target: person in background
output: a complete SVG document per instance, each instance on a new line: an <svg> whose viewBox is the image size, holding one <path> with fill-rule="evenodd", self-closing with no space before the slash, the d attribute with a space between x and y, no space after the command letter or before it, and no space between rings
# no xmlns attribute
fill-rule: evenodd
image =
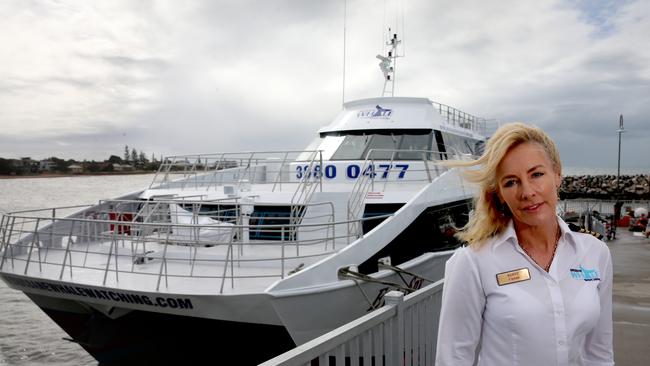
<svg viewBox="0 0 650 366"><path fill-rule="evenodd" d="M466 179L479 185L474 211L468 223L457 236L469 244L457 250L446 265L435 365L442 366L484 365L489 366L526 365L587 365L614 366L612 339L612 265L610 253L605 243L588 234L573 232L556 213L561 175L561 161L555 144L540 128L520 123L503 125L488 141L484 154L474 162L448 162L452 166L465 167Z"/></svg>

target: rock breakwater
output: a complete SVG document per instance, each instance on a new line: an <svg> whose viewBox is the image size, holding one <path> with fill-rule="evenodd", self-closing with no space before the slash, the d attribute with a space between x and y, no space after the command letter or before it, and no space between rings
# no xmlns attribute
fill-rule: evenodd
<svg viewBox="0 0 650 366"><path fill-rule="evenodd" d="M650 175L620 175L620 187L618 183L616 175L582 175L580 176L570 176L564 177L560 190L560 196L562 199L585 198L608 199L641 200L646 200L650 199Z"/></svg>

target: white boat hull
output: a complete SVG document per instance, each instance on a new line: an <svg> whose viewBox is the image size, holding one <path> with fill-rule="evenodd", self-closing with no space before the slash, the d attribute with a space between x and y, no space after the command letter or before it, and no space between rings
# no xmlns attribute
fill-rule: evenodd
<svg viewBox="0 0 650 366"><path fill-rule="evenodd" d="M383 304L383 295L396 288L384 284L358 281L358 284L351 280L347 280L323 286L273 293L272 305L296 344L300 345L368 313ZM443 278L445 263L454 251L427 253L399 267L434 282ZM383 270L373 277L385 282L390 282L406 285L403 279L393 271ZM404 279L418 289L428 284L428 281L419 282L408 275L402 275Z"/></svg>

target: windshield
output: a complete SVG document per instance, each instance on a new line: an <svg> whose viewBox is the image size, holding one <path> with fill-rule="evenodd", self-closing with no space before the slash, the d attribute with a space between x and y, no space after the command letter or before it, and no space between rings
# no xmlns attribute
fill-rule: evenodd
<svg viewBox="0 0 650 366"><path fill-rule="evenodd" d="M428 134L376 134L346 135L336 151L335 151L330 160L362 160L367 157L379 160L422 160L424 155L422 152L395 152L395 150L431 150L432 133ZM373 150L370 156L367 155Z"/></svg>

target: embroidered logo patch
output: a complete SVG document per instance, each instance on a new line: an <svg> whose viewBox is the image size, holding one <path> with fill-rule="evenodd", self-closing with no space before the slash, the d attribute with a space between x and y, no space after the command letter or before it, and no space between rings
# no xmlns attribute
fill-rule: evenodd
<svg viewBox="0 0 650 366"><path fill-rule="evenodd" d="M578 269L571 268L570 271L571 277L575 279L587 281L600 281L600 277L598 271L595 269L590 269L584 268L581 264Z"/></svg>

